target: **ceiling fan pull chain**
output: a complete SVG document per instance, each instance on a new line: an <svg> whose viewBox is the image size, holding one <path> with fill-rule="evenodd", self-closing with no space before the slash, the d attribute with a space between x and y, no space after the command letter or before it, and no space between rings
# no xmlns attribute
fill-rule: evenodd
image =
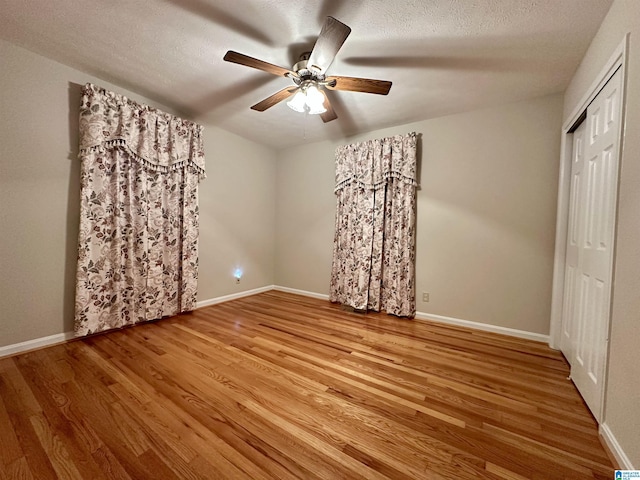
<svg viewBox="0 0 640 480"><path fill-rule="evenodd" d="M309 111L305 109L303 121L303 140L307 141L306 140L307 138L306 134L307 126L307 119L309 115L308 112Z"/></svg>

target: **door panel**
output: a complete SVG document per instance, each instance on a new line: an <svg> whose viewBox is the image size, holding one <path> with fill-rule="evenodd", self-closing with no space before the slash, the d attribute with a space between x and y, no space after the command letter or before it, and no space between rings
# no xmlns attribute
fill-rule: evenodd
<svg viewBox="0 0 640 480"><path fill-rule="evenodd" d="M574 131L571 177L571 183L568 230L566 251L565 280L565 290L563 302L563 316L561 342L560 348L569 362L573 362L575 348L581 333L575 319L580 316L581 302L585 296L581 280L582 276L579 270L579 262L580 244L582 240L582 231L584 227L584 216L583 172L585 165L584 151L586 140L586 134L587 122L585 121Z"/></svg>

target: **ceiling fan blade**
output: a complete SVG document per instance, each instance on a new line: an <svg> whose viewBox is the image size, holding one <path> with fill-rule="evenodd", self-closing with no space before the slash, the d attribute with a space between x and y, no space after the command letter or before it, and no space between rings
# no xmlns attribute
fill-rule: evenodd
<svg viewBox="0 0 640 480"><path fill-rule="evenodd" d="M330 16L326 20L323 26L309 58L307 65L309 69L314 69L323 74L330 65L351 31L351 28Z"/></svg>
<svg viewBox="0 0 640 480"><path fill-rule="evenodd" d="M290 97L299 90L300 87L294 86L285 88L274 94L268 97L255 105L251 106L251 109L262 112L263 111Z"/></svg>
<svg viewBox="0 0 640 480"><path fill-rule="evenodd" d="M331 76L326 78L327 83L326 87L331 90L337 90L358 92L387 95L393 83L389 81L351 77Z"/></svg>
<svg viewBox="0 0 640 480"><path fill-rule="evenodd" d="M326 123L331 121L337 119L337 115L334 110L325 91L321 89L320 91L324 97L323 107L327 110L323 113L319 115L325 124Z"/></svg>
<svg viewBox="0 0 640 480"><path fill-rule="evenodd" d="M224 60L230 62L246 66L264 71L275 75L287 77L292 76L296 76L296 74L290 70L240 53L233 51L229 51L224 55Z"/></svg>

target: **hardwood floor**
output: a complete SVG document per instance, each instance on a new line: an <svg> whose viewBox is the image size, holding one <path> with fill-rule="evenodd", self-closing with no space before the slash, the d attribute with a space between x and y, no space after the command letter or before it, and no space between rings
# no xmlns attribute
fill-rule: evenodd
<svg viewBox="0 0 640 480"><path fill-rule="evenodd" d="M394 478L457 479L613 479L613 468L599 441L596 424L570 381L563 357L542 344L499 335L376 314L353 314L327 302L278 292L269 292L202 309L193 313L11 357L0 359L0 479L265 479L375 479Z"/></svg>

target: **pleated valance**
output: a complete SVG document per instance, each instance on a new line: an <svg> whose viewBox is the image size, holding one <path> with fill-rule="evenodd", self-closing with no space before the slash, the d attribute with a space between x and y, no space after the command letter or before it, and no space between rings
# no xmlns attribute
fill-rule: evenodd
<svg viewBox="0 0 640 480"><path fill-rule="evenodd" d="M333 191L337 192L345 186L356 183L367 189L381 189L389 178L398 178L409 184L417 186L416 149L416 133L404 134L342 146L336 148L336 184Z"/></svg>
<svg viewBox="0 0 640 480"><path fill-rule="evenodd" d="M202 126L192 122L136 102L123 96L88 83L83 87L80 111L80 156L91 150L118 148L126 149L132 158L144 163L146 168L153 171L167 172L188 165L198 174L200 179L205 178L205 165L202 135Z"/></svg>

